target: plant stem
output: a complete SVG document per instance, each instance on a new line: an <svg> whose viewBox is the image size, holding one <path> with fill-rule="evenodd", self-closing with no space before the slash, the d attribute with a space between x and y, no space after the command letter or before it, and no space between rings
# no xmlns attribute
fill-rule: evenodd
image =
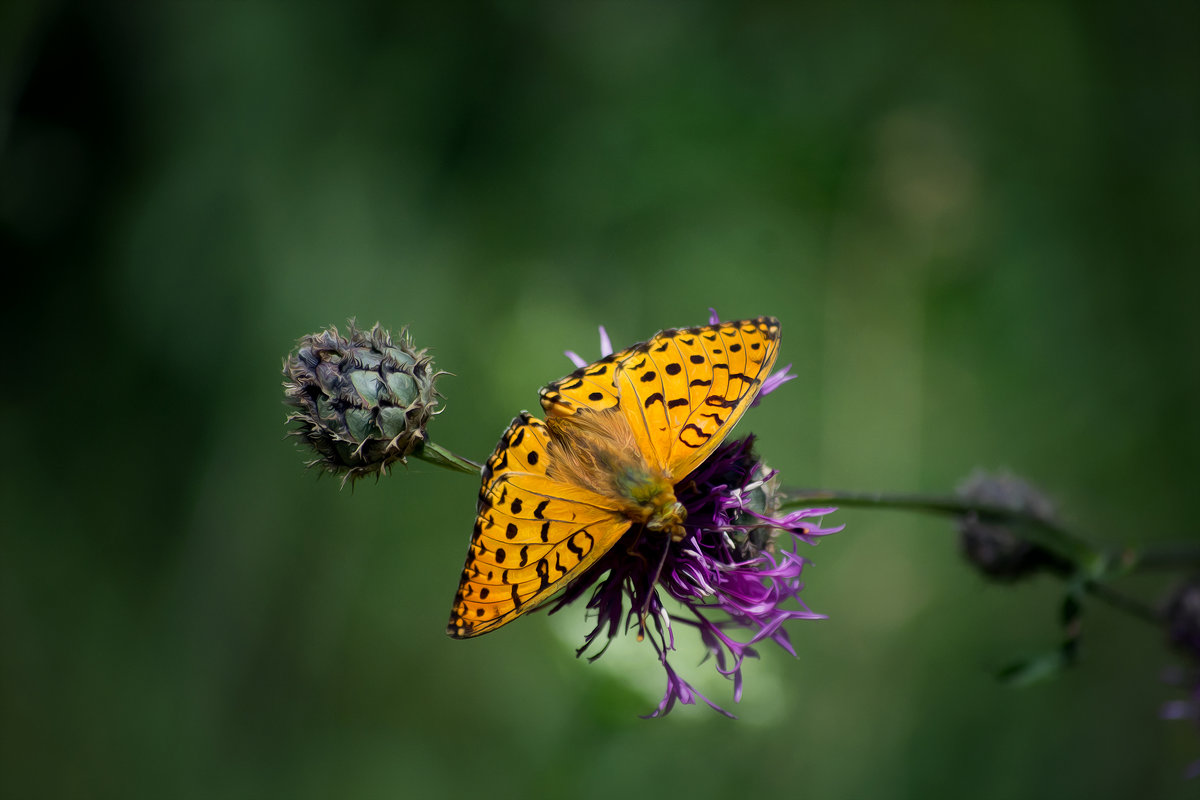
<svg viewBox="0 0 1200 800"><path fill-rule="evenodd" d="M1186 542L1143 545L1136 549L1131 549L1122 554L1122 561L1129 570L1145 571L1183 568L1194 569L1200 568L1200 543Z"/></svg>
<svg viewBox="0 0 1200 800"><path fill-rule="evenodd" d="M1138 570L1200 567L1200 544L1184 543L1145 546L1116 553L1107 553L1053 522L1030 511L976 502L952 495L936 495L803 490L783 490L788 499L781 508L809 507L816 503L830 503L842 507L876 508L926 512L961 517L973 514L983 519L1021 523L1030 540L1070 560L1081 568L1085 591L1112 607L1155 625L1163 624L1163 617L1156 609L1109 586L1104 579Z"/></svg>
<svg viewBox="0 0 1200 800"><path fill-rule="evenodd" d="M1112 588L1106 584L1091 582L1084 587L1086 591L1111 606L1157 626L1163 624L1164 620L1162 615L1151 607Z"/></svg>
<svg viewBox="0 0 1200 800"><path fill-rule="evenodd" d="M783 493L788 499L781 507L787 509L828 502L841 507L865 507L927 512L959 517L973 515L983 520L1018 522L1025 526L1024 537L1067 559L1081 568L1087 576L1094 577L1103 574L1114 560L1112 556L1080 536L1065 529L1055 522L1029 510L979 502L952 495L907 494L785 489Z"/></svg>
<svg viewBox="0 0 1200 800"><path fill-rule="evenodd" d="M428 440L420 449L414 451L411 455L435 465L478 477L482 469L482 465L454 453Z"/></svg>

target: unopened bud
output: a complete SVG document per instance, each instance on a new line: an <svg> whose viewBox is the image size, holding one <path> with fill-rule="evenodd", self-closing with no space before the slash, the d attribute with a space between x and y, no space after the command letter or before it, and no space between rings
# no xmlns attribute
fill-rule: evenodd
<svg viewBox="0 0 1200 800"><path fill-rule="evenodd" d="M1043 569L1064 572L1070 566L1059 557L1015 532L1013 521L990 518L973 511L957 518L963 555L990 579L1006 582L1016 581ZM958 496L980 505L999 509L1033 521L1051 521L1054 515L1053 506L1047 498L1023 480L1013 475L976 472L959 487Z"/></svg>
<svg viewBox="0 0 1200 800"><path fill-rule="evenodd" d="M285 361L283 371L286 404L295 409L286 420L294 426L290 433L306 442L317 456L309 464L351 479L382 471L422 446L426 438L425 427L437 410L436 378L442 373L436 372L425 350L416 351L406 330L395 338L377 323L370 331L358 330L351 319L346 337L341 336L336 327L303 337Z"/></svg>

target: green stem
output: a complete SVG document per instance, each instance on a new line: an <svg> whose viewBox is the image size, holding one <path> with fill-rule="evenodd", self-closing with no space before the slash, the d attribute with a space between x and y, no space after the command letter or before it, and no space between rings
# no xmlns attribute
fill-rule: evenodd
<svg viewBox="0 0 1200 800"><path fill-rule="evenodd" d="M1163 615L1151 607L1114 589L1106 584L1091 582L1085 585L1085 590L1090 594L1111 606L1154 625L1161 625L1164 621Z"/></svg>
<svg viewBox="0 0 1200 800"><path fill-rule="evenodd" d="M1178 569L1200 569L1200 543L1186 542L1151 544L1128 550L1122 554L1122 562L1129 571L1144 571Z"/></svg>
<svg viewBox="0 0 1200 800"><path fill-rule="evenodd" d="M1018 522L1026 527L1022 532L1026 538L1079 566L1088 577L1095 577L1104 573L1113 559L1111 555L1054 522L1030 511L974 501L951 495L903 494L785 489L784 493L788 500L782 505L783 509L811 506L815 503L830 503L842 507L883 508L934 513L958 517L973 514L984 520Z"/></svg>
<svg viewBox="0 0 1200 800"><path fill-rule="evenodd" d="M435 465L478 477L482 469L482 465L454 453L430 441L426 441L422 447L410 454Z"/></svg>
<svg viewBox="0 0 1200 800"><path fill-rule="evenodd" d="M843 507L879 508L926 512L958 517L974 514L985 520L1016 522L1025 526L1023 532L1030 540L1077 564L1084 579L1083 588L1091 595L1113 607L1152 624L1161 625L1164 619L1159 611L1103 583L1104 579L1137 570L1189 567L1200 567L1200 544L1179 543L1128 549L1120 553L1105 553L1083 538L1032 512L967 500L958 496L801 490L784 490L789 499L780 506L784 509L812 506L817 503L828 503Z"/></svg>

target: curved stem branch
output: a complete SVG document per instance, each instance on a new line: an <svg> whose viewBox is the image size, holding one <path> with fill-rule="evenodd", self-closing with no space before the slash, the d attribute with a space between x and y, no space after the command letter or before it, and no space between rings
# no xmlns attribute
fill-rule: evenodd
<svg viewBox="0 0 1200 800"><path fill-rule="evenodd" d="M1152 624L1159 625L1164 622L1162 614L1150 606L1126 595L1114 589L1106 584L1093 582L1086 585L1086 591L1090 594L1111 606Z"/></svg>
<svg viewBox="0 0 1200 800"><path fill-rule="evenodd" d="M884 508L942 514L957 517L972 515L987 521L1006 521L1020 523L1026 527L1021 533L1028 539L1069 560L1083 569L1086 575L1095 576L1102 574L1113 559L1111 555L1082 537L1065 529L1056 522L1029 510L979 502L952 495L908 494L785 489L784 493L789 499L781 506L786 509L811 505L815 503L831 503L841 507L859 507Z"/></svg>
<svg viewBox="0 0 1200 800"><path fill-rule="evenodd" d="M1200 543L1183 542L1127 548L1121 551L1105 551L1056 523L1029 510L981 503L953 495L903 494L790 489L784 490L788 499L781 507L792 508L828 503L842 507L858 507L916 511L956 517L976 516L981 519L1014 523L1022 525L1021 535L1078 565L1077 574L1084 578L1084 591L1110 606L1154 625L1161 625L1165 622L1160 611L1111 587L1105 580L1137 570L1200 568Z"/></svg>
<svg viewBox="0 0 1200 800"><path fill-rule="evenodd" d="M1192 542L1177 542L1173 543L1151 544L1128 550L1121 558L1130 570L1144 571L1178 569L1182 568L1193 569L1200 568L1200 543Z"/></svg>

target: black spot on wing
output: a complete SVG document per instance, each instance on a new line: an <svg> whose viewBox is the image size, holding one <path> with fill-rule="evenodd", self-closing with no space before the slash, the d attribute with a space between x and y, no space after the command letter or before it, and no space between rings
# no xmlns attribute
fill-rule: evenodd
<svg viewBox="0 0 1200 800"><path fill-rule="evenodd" d="M697 448L703 445L713 435L705 432L693 423L689 423L682 428L678 437L681 442L687 446ZM689 437L684 434L694 435L699 441L689 441Z"/></svg>

